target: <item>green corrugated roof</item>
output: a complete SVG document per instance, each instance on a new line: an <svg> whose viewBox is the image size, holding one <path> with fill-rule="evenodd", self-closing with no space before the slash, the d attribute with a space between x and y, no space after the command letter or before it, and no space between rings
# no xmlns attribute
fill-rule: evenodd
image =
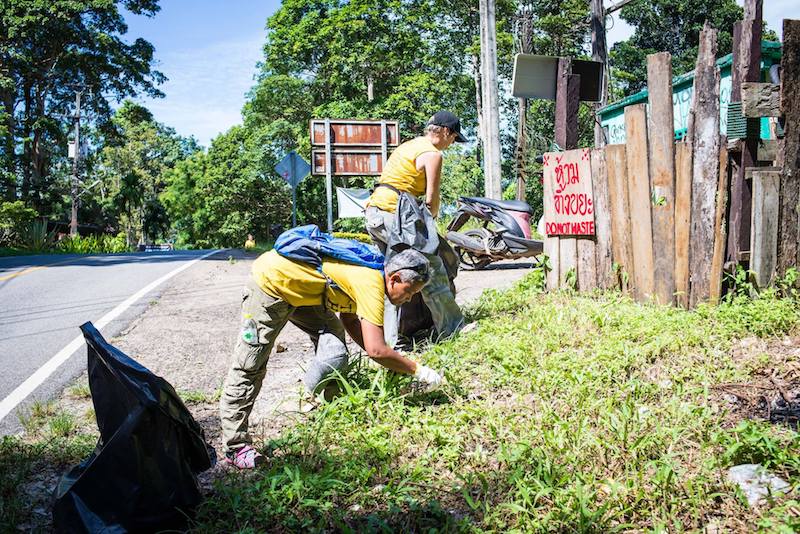
<svg viewBox="0 0 800 534"><path fill-rule="evenodd" d="M628 106L629 105L646 101L648 93L647 88L616 102L610 104L598 110L598 115L604 115L608 113ZM769 41L762 41L762 59L766 57L772 60L781 59L781 43ZM693 80L695 71L691 71L674 77L672 81L673 88L683 84L688 81ZM716 60L717 67L721 69L731 66L732 62L732 53Z"/></svg>

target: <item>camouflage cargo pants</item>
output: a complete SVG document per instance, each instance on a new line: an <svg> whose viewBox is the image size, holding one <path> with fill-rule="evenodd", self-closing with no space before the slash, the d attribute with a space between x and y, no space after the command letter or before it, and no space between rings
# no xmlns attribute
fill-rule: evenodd
<svg viewBox="0 0 800 534"><path fill-rule="evenodd" d="M248 432L248 421L256 398L261 389L270 353L279 333L289 321L309 335L316 349L315 356L304 377L304 385L310 391L315 392L324 387L324 382L335 370L342 369L347 365L348 358L343 325L335 314L321 306L295 307L280 299L268 295L251 279L244 289L242 299L242 317L250 316L256 324L257 338L250 342L245 341L241 331L238 335L230 367L224 383L220 403L220 412L223 442L227 453L253 442Z"/></svg>

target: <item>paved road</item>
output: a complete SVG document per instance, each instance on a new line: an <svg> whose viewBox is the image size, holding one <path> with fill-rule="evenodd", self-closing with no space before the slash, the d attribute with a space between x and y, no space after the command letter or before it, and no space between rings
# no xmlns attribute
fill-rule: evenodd
<svg viewBox="0 0 800 534"><path fill-rule="evenodd" d="M209 251L177 251L169 252L83 256L50 255L0 258L0 384L0 436L21 430L17 415L36 399L48 399L86 368L86 350L83 344L40 385L4 418L2 406L9 407L20 394L18 387L80 335L79 326L88 320L96 324L105 316L108 323L101 331L108 340L116 335L144 310L163 289L164 284L152 289L120 313L119 306L149 285L175 270L209 253ZM215 254L205 261L226 260L227 255ZM109 314L115 317L108 322Z"/></svg>

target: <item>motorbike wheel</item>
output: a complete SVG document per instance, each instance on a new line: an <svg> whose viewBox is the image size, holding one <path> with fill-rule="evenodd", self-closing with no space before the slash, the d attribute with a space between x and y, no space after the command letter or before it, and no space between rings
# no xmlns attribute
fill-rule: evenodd
<svg viewBox="0 0 800 534"><path fill-rule="evenodd" d="M492 263L492 259L484 256L475 255L469 251L457 246L456 249L461 265L468 269L475 270L480 270ZM490 233L484 229L479 229L468 230L463 234L469 237L475 239L481 242L490 237Z"/></svg>

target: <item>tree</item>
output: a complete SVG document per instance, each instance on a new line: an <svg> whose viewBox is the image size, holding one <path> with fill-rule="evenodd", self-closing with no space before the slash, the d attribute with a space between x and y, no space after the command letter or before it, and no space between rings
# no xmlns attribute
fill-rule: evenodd
<svg viewBox="0 0 800 534"><path fill-rule="evenodd" d="M119 8L124 7L132 13L153 16L159 9L157 0L12 0L0 3L0 130L1 194L8 199L21 198L46 215L51 207L46 201L46 193L53 185L55 177L51 171L65 156L66 140L70 130L75 87L91 88L94 97L85 100L84 111L102 123L112 115L109 97L119 100L143 92L151 96L161 96L155 85L164 80L163 75L152 69L154 46L141 38L127 44L121 37L128 31Z"/></svg>
<svg viewBox="0 0 800 534"><path fill-rule="evenodd" d="M110 204L120 222L124 226L129 246L138 241L151 241L165 234L169 227L167 214L158 197L166 185L165 173L199 149L193 138L181 138L171 129L155 121L148 109L127 100L116 112L111 122L112 127L106 137L101 155L100 173L104 178L111 193Z"/></svg>
<svg viewBox="0 0 800 534"><path fill-rule="evenodd" d="M213 140L207 154L198 153L179 164L166 175L167 186L161 198L179 233L179 238L185 242L189 241L201 246L241 246L249 232L261 240L269 239L272 226L284 224L291 215L291 203L288 185L282 180L265 171L277 163L270 154L263 151L263 139L255 132L242 126L235 126Z"/></svg>
<svg viewBox="0 0 800 534"><path fill-rule="evenodd" d="M613 69L612 78L625 95L630 95L646 87L647 80L646 67L647 54L666 51L672 54L673 71L678 75L693 70L695 65L700 32L707 19L718 31L718 54L722 56L730 53L732 46L732 32L734 23L742 18L743 11L734 0L635 0L621 9L620 17L636 28L629 39L616 43L610 53L610 63Z"/></svg>

